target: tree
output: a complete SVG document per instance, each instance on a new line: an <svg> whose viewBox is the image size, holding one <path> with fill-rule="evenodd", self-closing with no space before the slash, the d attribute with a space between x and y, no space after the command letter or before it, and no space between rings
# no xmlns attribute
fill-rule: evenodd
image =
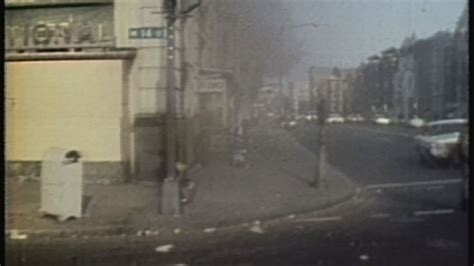
<svg viewBox="0 0 474 266"><path fill-rule="evenodd" d="M256 89L262 85L263 74L278 75L287 74L291 67L299 61L301 55L302 43L294 43L293 32L288 28L291 24L290 13L283 0L262 1L258 0L217 0L206 3L216 9L218 33L217 45L220 52L218 66L225 68L231 67L235 69L240 83L246 94L251 95L255 94Z"/></svg>

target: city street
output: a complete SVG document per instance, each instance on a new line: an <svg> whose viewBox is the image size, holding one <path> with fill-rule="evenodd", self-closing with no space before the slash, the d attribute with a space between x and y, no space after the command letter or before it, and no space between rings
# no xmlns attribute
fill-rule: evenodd
<svg viewBox="0 0 474 266"><path fill-rule="evenodd" d="M158 236L144 237L115 237L52 241L46 246L44 242L14 243L9 258L13 265L219 265L421 265L467 265L468 255L467 214L458 210L458 199L460 191L459 176L456 170L427 168L418 162L413 151L411 138L413 131L396 128L381 128L368 125L353 125L347 124L330 126L328 130L328 155L330 163L358 183L359 192L353 199L330 209L312 213L307 213L261 223L262 232L253 233L251 223L227 228L210 233L191 232L179 235L170 243ZM294 130L294 134L307 148L314 148L315 125ZM173 247L168 253L157 253L154 248L172 243Z"/></svg>
<svg viewBox="0 0 474 266"><path fill-rule="evenodd" d="M1 265L102 266L187 265L446 266L474 265L469 240L472 236L469 197L470 148L469 87L469 2L465 0L382 1L366 0L271 0L251 1L222 0L5 0L5 14L5 219L6 259Z"/></svg>

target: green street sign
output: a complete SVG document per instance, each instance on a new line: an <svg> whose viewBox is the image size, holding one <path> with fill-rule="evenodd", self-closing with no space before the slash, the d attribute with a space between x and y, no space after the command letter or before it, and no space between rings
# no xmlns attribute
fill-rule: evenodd
<svg viewBox="0 0 474 266"><path fill-rule="evenodd" d="M129 31L129 39L162 39L166 38L166 28L164 27L142 27L138 28L130 28Z"/></svg>

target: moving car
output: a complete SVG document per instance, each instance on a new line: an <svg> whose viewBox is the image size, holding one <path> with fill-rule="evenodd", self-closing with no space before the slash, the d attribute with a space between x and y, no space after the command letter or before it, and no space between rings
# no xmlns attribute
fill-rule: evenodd
<svg viewBox="0 0 474 266"><path fill-rule="evenodd" d="M330 114L328 118L326 119L326 123L330 124L331 123L344 123L344 118L339 114Z"/></svg>
<svg viewBox="0 0 474 266"><path fill-rule="evenodd" d="M377 115L376 117L375 115L373 122L378 125L387 125L391 123L391 120L387 117L381 115Z"/></svg>
<svg viewBox="0 0 474 266"><path fill-rule="evenodd" d="M286 129L292 129L297 127L299 123L297 117L293 117L289 116L291 117L283 118L283 121L281 122L281 126Z"/></svg>
<svg viewBox="0 0 474 266"><path fill-rule="evenodd" d="M347 118L348 121L351 122L362 122L366 120L361 116L363 115L357 114L350 114Z"/></svg>
<svg viewBox="0 0 474 266"><path fill-rule="evenodd" d="M456 159L456 154L460 133L467 124L467 119L449 119L447 120L442 120L431 122L423 126L420 133L415 138L415 148L420 159L424 162L428 162L435 165L442 165L448 163L454 163Z"/></svg>
<svg viewBox="0 0 474 266"><path fill-rule="evenodd" d="M421 127L426 124L426 121L418 117L416 117L412 118L412 119L408 121L408 125L412 127L417 128Z"/></svg>

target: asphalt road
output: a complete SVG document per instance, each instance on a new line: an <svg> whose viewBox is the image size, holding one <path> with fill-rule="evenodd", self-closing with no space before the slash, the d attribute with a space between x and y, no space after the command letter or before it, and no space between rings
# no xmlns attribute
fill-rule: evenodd
<svg viewBox="0 0 474 266"><path fill-rule="evenodd" d="M412 131L394 128L381 128L368 125L346 125L331 126L328 130L328 155L330 163L351 178L360 187L359 192L353 200L329 210L301 215L270 222L264 222L260 225L244 225L221 230L211 233L187 233L179 235L172 242L156 237L120 237L67 240L44 242L12 242L8 254L8 265L312 265L468 265L468 230L467 214L457 209L461 184L455 182L459 177L458 171L451 169L430 169L418 163L413 150ZM308 148L315 149L314 137L317 128L311 126L295 130L294 135ZM172 244L172 250L164 253L156 252L155 247Z"/></svg>

